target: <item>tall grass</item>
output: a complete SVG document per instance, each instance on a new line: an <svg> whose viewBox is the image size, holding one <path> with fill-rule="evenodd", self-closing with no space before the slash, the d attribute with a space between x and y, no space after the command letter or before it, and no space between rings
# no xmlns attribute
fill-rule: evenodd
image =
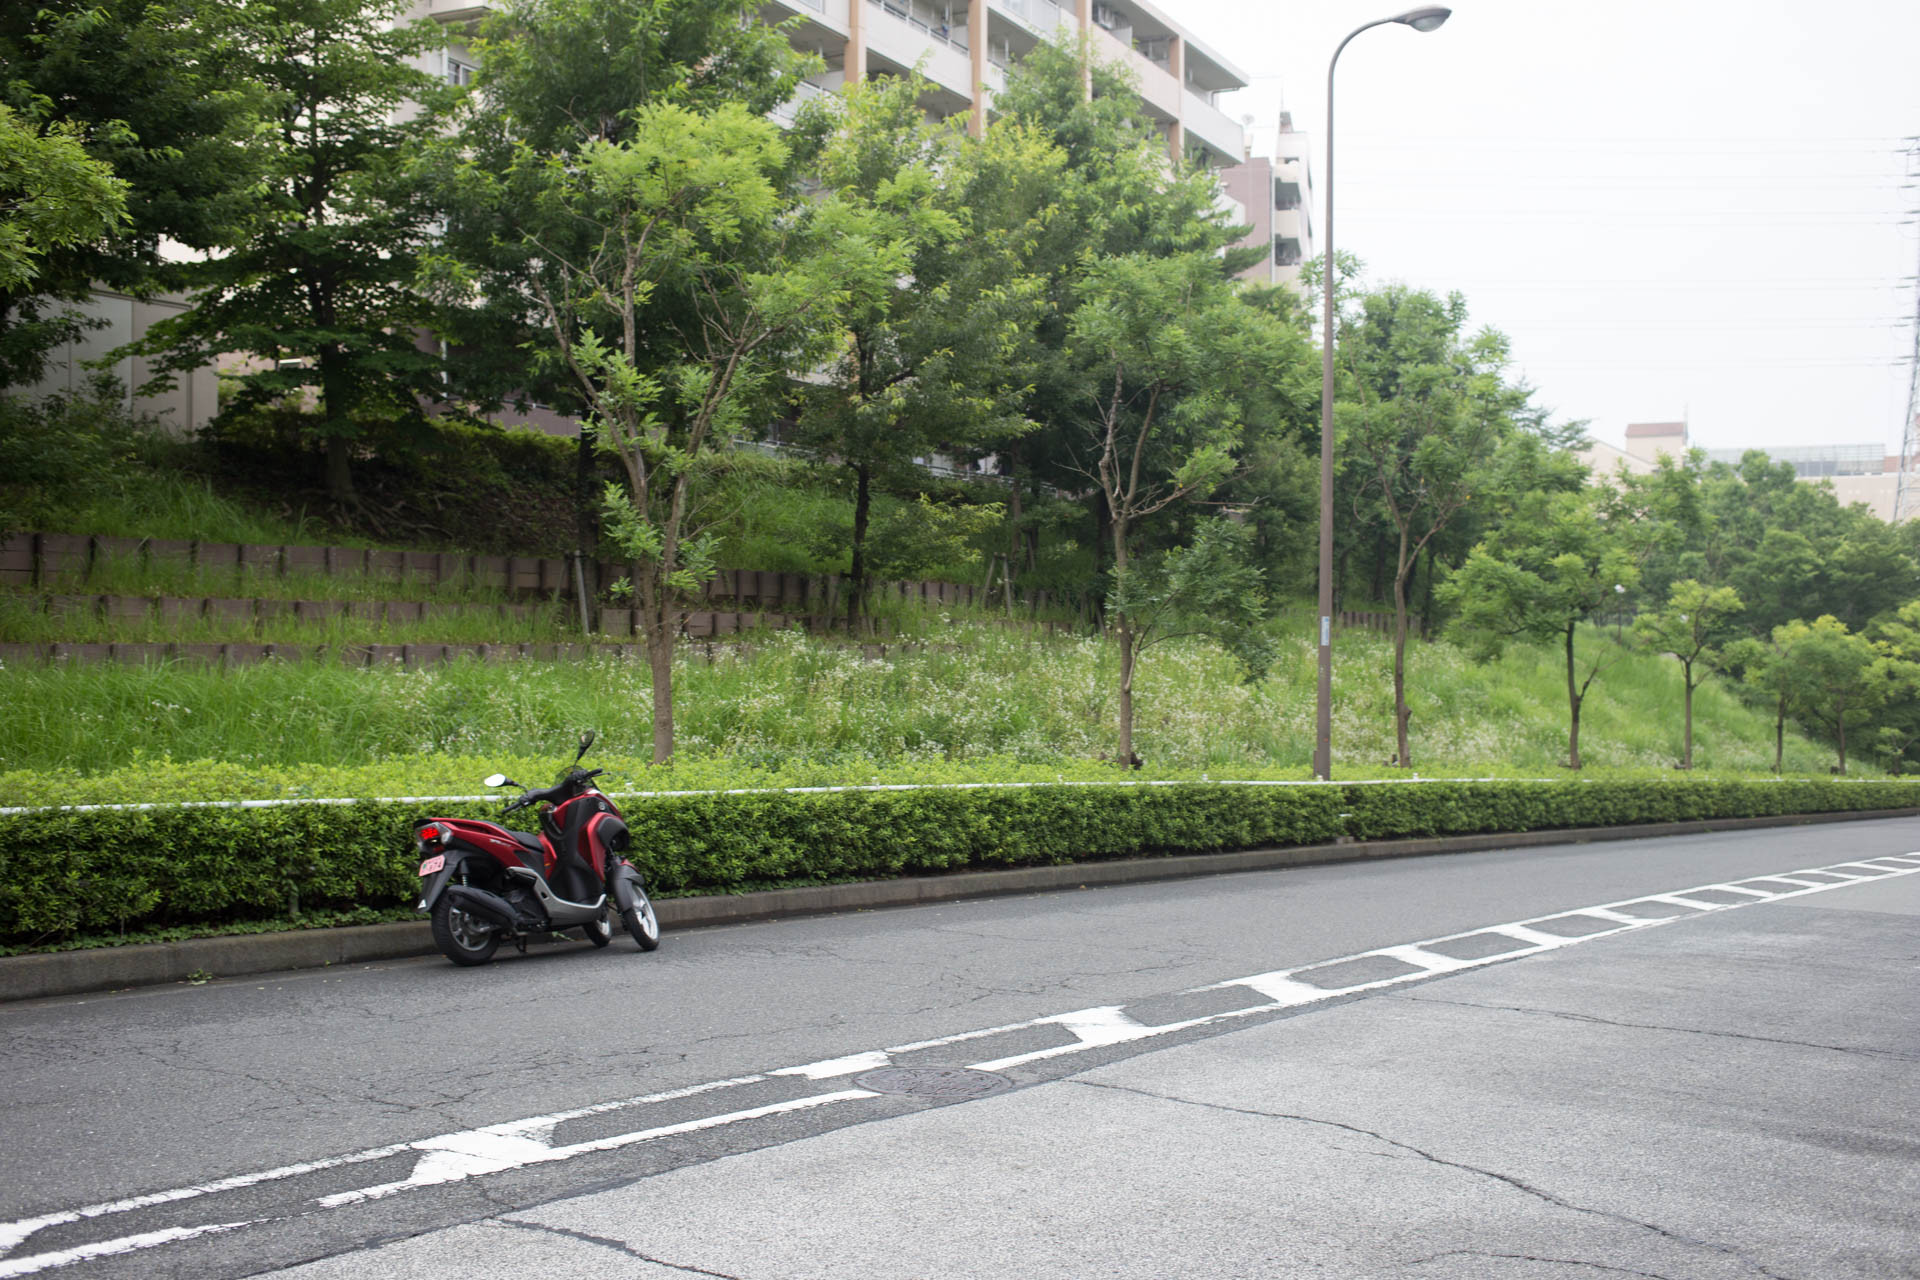
<svg viewBox="0 0 1920 1280"><path fill-rule="evenodd" d="M458 663L417 671L271 663L222 671L175 665L0 670L0 769L101 770L141 758L216 759L263 765L344 765L425 756L543 756L583 727L596 728L606 752L644 757L651 737L649 675L639 661ZM1117 667L1111 647L1097 637L1035 639L1000 629L961 625L948 643L889 648L885 656L791 632L682 652L676 672L678 745L684 756L777 767L803 762L852 776L878 762L1009 760L1033 763L1090 759L1113 750ZM1247 684L1226 654L1206 642L1168 644L1149 653L1137 678L1136 748L1151 769L1307 775L1313 746L1315 658L1308 636L1291 633L1269 678ZM1564 679L1555 652L1514 649L1502 662L1479 666L1448 644L1414 648L1409 682L1415 771L1424 776L1557 774L1565 753ZM1678 668L1646 654L1626 654L1596 685L1583 718L1582 757L1593 770L1669 770L1680 754ZM1384 763L1392 753L1390 649L1381 637L1349 633L1337 645L1334 739L1336 776L1402 776ZM1772 723L1711 683L1696 694L1696 765L1714 771L1771 772ZM1831 753L1796 736L1788 739L1787 773L1825 774Z"/></svg>
<svg viewBox="0 0 1920 1280"><path fill-rule="evenodd" d="M67 615L41 611L32 597L0 595L0 643L266 643L295 645L500 644L580 641L578 616L568 604L536 605L524 616L487 605L452 605L436 616L404 621L342 614L329 618L303 618L289 612L271 616L235 618L210 615L164 622L155 613L139 620Z"/></svg>

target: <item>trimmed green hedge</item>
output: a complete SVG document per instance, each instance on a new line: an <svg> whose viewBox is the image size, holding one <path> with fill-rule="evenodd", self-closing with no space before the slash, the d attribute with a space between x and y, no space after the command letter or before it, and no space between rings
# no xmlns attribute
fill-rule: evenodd
<svg viewBox="0 0 1920 1280"><path fill-rule="evenodd" d="M1692 819L1920 807L1920 781L1593 781L1589 780L1266 786L1190 782L1161 785L1092 785L656 796L623 801L639 862L656 893L725 892L764 886L1324 842L1340 836L1382 838L1632 824ZM403 905L415 884L410 832L426 816L493 816L497 805L363 803L252 808L183 808L0 815L0 936L11 946L42 946L83 933L267 919L301 912Z"/></svg>
<svg viewBox="0 0 1920 1280"><path fill-rule="evenodd" d="M1559 829L1568 828L1920 807L1920 780L1731 779L1629 780L1526 782L1424 782L1410 785L1348 786L1346 833L1358 839L1371 839Z"/></svg>

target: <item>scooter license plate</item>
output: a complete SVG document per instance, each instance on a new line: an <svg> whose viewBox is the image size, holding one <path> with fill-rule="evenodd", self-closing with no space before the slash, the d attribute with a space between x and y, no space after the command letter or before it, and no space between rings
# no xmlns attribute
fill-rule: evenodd
<svg viewBox="0 0 1920 1280"><path fill-rule="evenodd" d="M445 864L445 854L440 854L426 860L421 865L418 872L419 876L423 877L431 875L441 870Z"/></svg>

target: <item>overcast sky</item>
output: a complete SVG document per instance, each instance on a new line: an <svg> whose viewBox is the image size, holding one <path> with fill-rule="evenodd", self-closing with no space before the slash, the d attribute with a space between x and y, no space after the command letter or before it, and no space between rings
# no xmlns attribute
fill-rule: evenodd
<svg viewBox="0 0 1920 1280"><path fill-rule="evenodd" d="M1629 422L1688 420L1693 443L1704 448L1878 442L1899 452L1914 348L1920 185L1904 149L1920 131L1920 0L1608 0L1459 0L1448 23L1430 35L1392 24L1363 33L1342 54L1338 73L1335 248L1361 256L1371 283L1399 282L1466 295L1473 319L1510 335L1518 369L1560 419L1588 419L1593 437L1618 445ZM1160 0L1160 8L1255 79L1221 104L1232 117L1252 116L1255 152L1269 154L1281 106L1311 138L1315 183L1324 180L1326 64L1339 40L1362 23L1413 8L1414 0ZM1315 191L1314 228L1320 235L1325 192Z"/></svg>

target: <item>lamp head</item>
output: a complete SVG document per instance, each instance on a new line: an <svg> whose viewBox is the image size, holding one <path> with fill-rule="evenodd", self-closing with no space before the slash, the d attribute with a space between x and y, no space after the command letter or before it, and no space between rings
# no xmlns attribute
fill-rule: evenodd
<svg viewBox="0 0 1920 1280"><path fill-rule="evenodd" d="M1420 32L1429 32L1438 28L1450 17L1451 11L1448 7L1428 6L1411 10L1395 17L1391 21L1407 25Z"/></svg>

